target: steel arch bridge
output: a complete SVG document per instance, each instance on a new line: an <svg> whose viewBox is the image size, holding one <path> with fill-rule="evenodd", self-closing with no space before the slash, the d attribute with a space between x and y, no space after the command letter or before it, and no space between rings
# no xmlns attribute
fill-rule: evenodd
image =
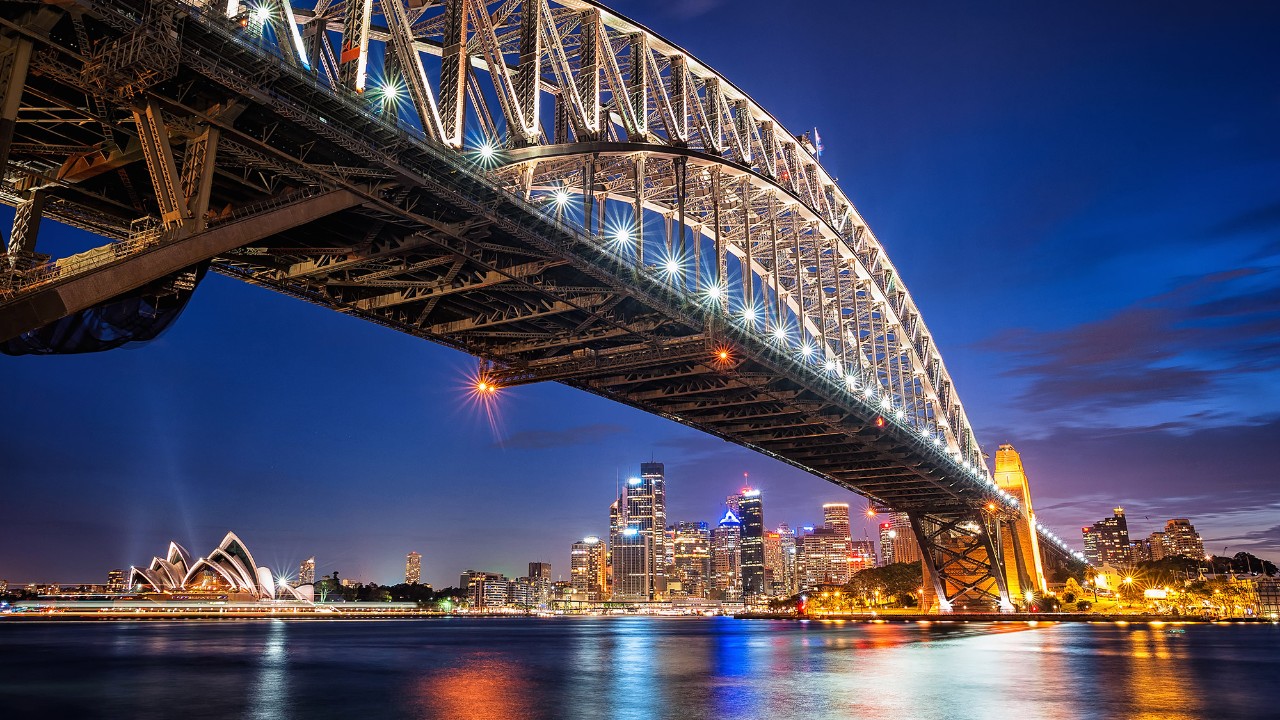
<svg viewBox="0 0 1280 720"><path fill-rule="evenodd" d="M65 350L70 338L94 337L105 347L158 332L182 307L204 267L482 357L482 390L555 379L759 450L911 516L938 607L977 603L1009 608L1026 591L1044 589L1026 535L1064 562L1080 562L991 474L932 335L881 243L818 160L814 137L794 135L740 89L670 41L594 2L579 0L352 0L292 6L285 0L54 0L1 3L0 199L17 207L0 297L0 339L27 351ZM108 237L107 246L56 261L35 251L43 216ZM156 327L105 321L112 308L136 309Z"/></svg>

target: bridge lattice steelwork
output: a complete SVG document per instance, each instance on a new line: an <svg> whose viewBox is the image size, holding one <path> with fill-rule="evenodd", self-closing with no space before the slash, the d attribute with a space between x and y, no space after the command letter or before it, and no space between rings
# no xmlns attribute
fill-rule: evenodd
<svg viewBox="0 0 1280 720"><path fill-rule="evenodd" d="M933 337L875 234L818 161L814 137L793 135L745 93L679 47L597 3L574 0L319 1L309 8L274 0L255 3L166 0L59 0L55 2L0 2L1 199L18 207L0 297L0 340L44 328L44 342L64 342L70 331L48 330L84 320L124 296L180 308L203 267L483 357L484 389L553 379L655 413L769 454L912 516L938 603L1010 603L1041 582L1021 569L1007 572L1003 538L1015 524L1037 522L993 480ZM36 252L37 229L45 216L111 239L106 246L55 261ZM1076 562L1063 545L1037 525L1045 546Z"/></svg>

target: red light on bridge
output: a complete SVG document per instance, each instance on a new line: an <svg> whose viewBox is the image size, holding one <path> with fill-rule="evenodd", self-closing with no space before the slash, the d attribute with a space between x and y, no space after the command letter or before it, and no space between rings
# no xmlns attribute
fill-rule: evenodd
<svg viewBox="0 0 1280 720"><path fill-rule="evenodd" d="M877 416L875 420L875 425L877 428L881 428L885 427L886 423L885 419L881 416Z"/></svg>

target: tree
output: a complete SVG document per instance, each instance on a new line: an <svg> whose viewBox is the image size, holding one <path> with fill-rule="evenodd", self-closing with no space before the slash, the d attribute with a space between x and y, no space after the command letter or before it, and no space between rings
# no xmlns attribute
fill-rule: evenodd
<svg viewBox="0 0 1280 720"><path fill-rule="evenodd" d="M1079 600L1084 596L1084 590L1074 578L1067 579L1062 597L1063 602L1067 604L1074 603Z"/></svg>

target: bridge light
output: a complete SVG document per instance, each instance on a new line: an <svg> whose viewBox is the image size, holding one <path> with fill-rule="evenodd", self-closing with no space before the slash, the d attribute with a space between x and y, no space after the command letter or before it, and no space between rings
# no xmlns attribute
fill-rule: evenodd
<svg viewBox="0 0 1280 720"><path fill-rule="evenodd" d="M886 421L882 416L877 416L874 423L877 428L881 428L885 427Z"/></svg>
<svg viewBox="0 0 1280 720"><path fill-rule="evenodd" d="M665 263L664 268L667 273L673 275L679 273L681 269L680 264L675 258L670 258Z"/></svg>
<svg viewBox="0 0 1280 720"><path fill-rule="evenodd" d="M480 157L485 160L491 160L496 155L497 149L493 144L486 142L479 147L478 150Z"/></svg>
<svg viewBox="0 0 1280 720"><path fill-rule="evenodd" d="M787 341L787 335L786 330L783 326L779 326L774 329L773 333L774 337L780 341Z"/></svg>
<svg viewBox="0 0 1280 720"><path fill-rule="evenodd" d="M809 358L813 355L815 351L813 347L810 344L806 343L801 347L801 353L805 358Z"/></svg>
<svg viewBox="0 0 1280 720"><path fill-rule="evenodd" d="M866 516L869 518L877 516L876 515L876 511L872 508L868 508L866 512Z"/></svg>
<svg viewBox="0 0 1280 720"><path fill-rule="evenodd" d="M987 506L988 511L995 512L996 508L997 507L995 503L988 503Z"/></svg>
<svg viewBox="0 0 1280 720"><path fill-rule="evenodd" d="M553 200L556 206L562 207L569 203L570 197L569 193L563 189L557 189L553 195Z"/></svg>
<svg viewBox="0 0 1280 720"><path fill-rule="evenodd" d="M874 388L867 386L864 391L864 396L869 400L875 397L875 393Z"/></svg>
<svg viewBox="0 0 1280 720"><path fill-rule="evenodd" d="M833 360L829 360L825 363L824 367L827 372L834 372L836 369L836 364Z"/></svg>
<svg viewBox="0 0 1280 720"><path fill-rule="evenodd" d="M724 294L722 288L718 285L713 285L707 289L707 295L713 300L720 300Z"/></svg>
<svg viewBox="0 0 1280 720"><path fill-rule="evenodd" d="M623 227L618 229L614 234L615 240L620 243L631 243L631 231L627 228Z"/></svg>
<svg viewBox="0 0 1280 720"><path fill-rule="evenodd" d="M380 86L380 91L382 95L384 103L393 104L399 101L400 93L400 88L398 84L388 80L384 80Z"/></svg>
<svg viewBox="0 0 1280 720"><path fill-rule="evenodd" d="M730 362L732 358L732 355L729 349L721 347L715 352L715 358L719 363L726 364Z"/></svg>
<svg viewBox="0 0 1280 720"><path fill-rule="evenodd" d="M905 412L900 408L896 410L894 414L896 419L901 420L905 419Z"/></svg>
<svg viewBox="0 0 1280 720"><path fill-rule="evenodd" d="M270 7L264 4L256 6L253 10L253 20L259 24L265 24L270 20L272 15Z"/></svg>

